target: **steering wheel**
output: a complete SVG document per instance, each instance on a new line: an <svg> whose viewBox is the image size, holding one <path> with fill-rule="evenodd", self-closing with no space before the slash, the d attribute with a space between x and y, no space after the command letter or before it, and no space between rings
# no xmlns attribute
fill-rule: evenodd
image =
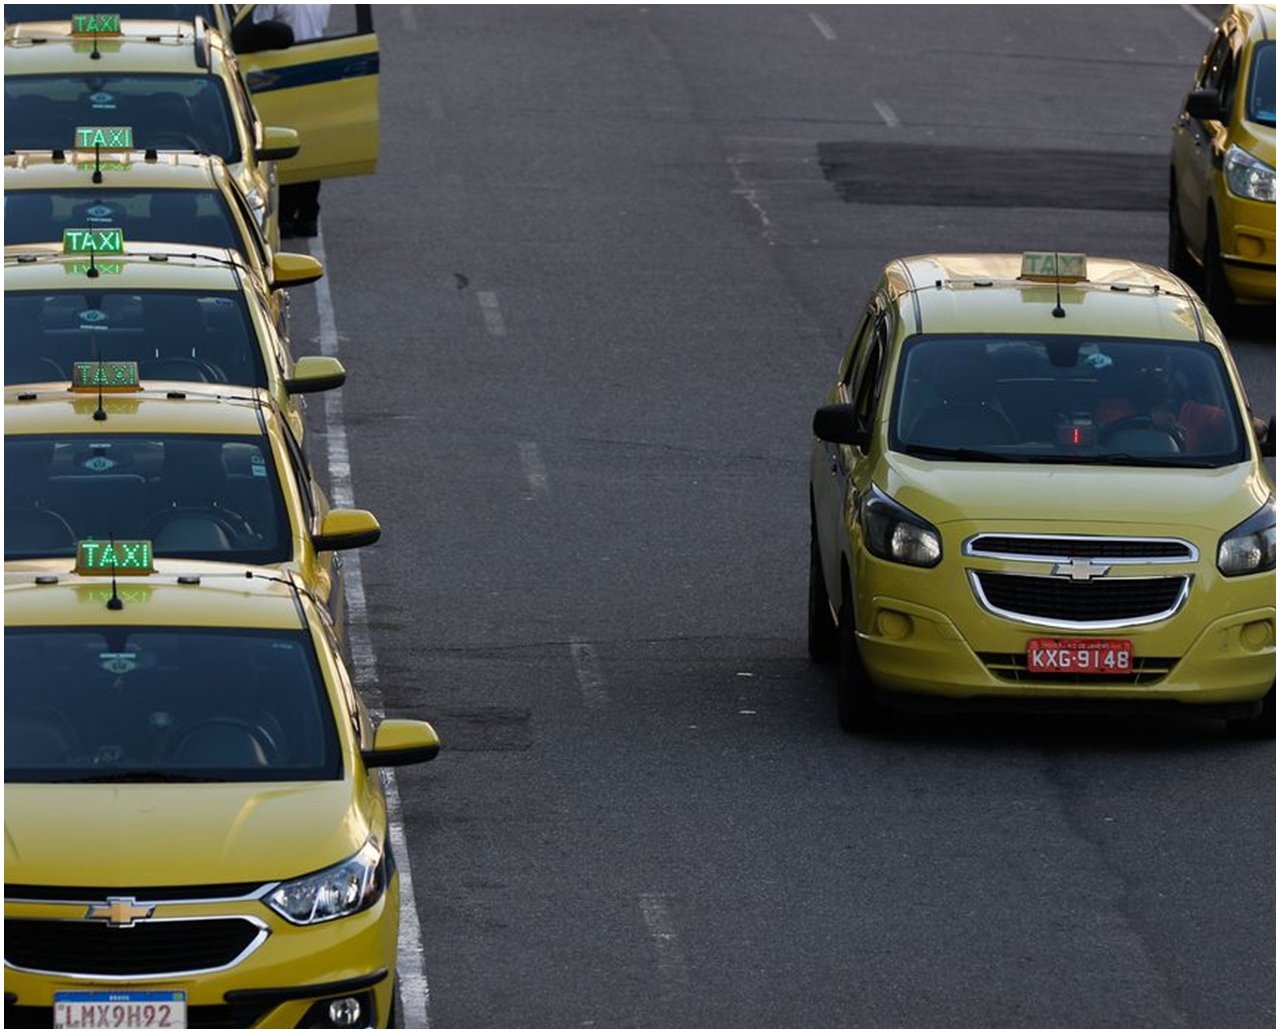
<svg viewBox="0 0 1280 1033"><path fill-rule="evenodd" d="M205 149L199 140L191 135L177 130L165 130L149 134L145 142L148 148L156 150L172 149L201 151Z"/></svg>
<svg viewBox="0 0 1280 1033"><path fill-rule="evenodd" d="M250 739L258 748L268 763L278 762L281 755L281 749L269 732L264 728L238 718L227 716L220 716L197 722L185 729L168 752L171 758L177 758L197 734L210 729L232 729Z"/></svg>
<svg viewBox="0 0 1280 1033"><path fill-rule="evenodd" d="M1106 425L1098 434L1098 444L1104 444L1117 434L1126 430L1149 430L1166 435L1174 442L1179 452L1184 451L1185 442L1181 433L1176 427L1167 427L1157 426L1152 418L1148 415L1137 414L1122 418Z"/></svg>
<svg viewBox="0 0 1280 1033"><path fill-rule="evenodd" d="M141 537L154 539L165 526L179 519L198 519L214 523L232 542L256 538L256 534L247 518L235 511L213 504L206 506L187 506L169 507L152 514L143 523Z"/></svg>
<svg viewBox="0 0 1280 1033"><path fill-rule="evenodd" d="M152 379L202 382L207 383L218 383L223 381L211 365L195 358L183 356L166 356L144 361L145 371L144 376Z"/></svg>

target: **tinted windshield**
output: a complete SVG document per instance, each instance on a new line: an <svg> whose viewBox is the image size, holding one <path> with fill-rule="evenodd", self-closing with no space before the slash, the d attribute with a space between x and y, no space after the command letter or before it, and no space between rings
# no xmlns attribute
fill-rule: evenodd
<svg viewBox="0 0 1280 1033"><path fill-rule="evenodd" d="M193 21L197 15L202 17L210 24L215 24L214 5L158 4L130 4L117 8L122 18L187 21ZM84 14L88 10L83 4L73 5L40 5L4 4L4 18L7 23L42 21L70 20L75 14Z"/></svg>
<svg viewBox="0 0 1280 1033"><path fill-rule="evenodd" d="M896 384L891 439L896 450L933 457L964 449L1014 461L1091 462L1217 466L1243 461L1246 457L1236 399L1218 352L1207 345L1093 338L921 337L906 342Z"/></svg>
<svg viewBox="0 0 1280 1033"><path fill-rule="evenodd" d="M223 157L228 163L240 161L240 147L235 134L229 104L220 80L214 75L83 75L5 76L5 150L69 148L75 145L75 129L80 126L108 125L132 127L134 146L141 149L193 150Z"/></svg>
<svg viewBox="0 0 1280 1033"><path fill-rule="evenodd" d="M11 245L61 241L64 228L113 227L121 229L125 241L169 242L229 248L245 254L248 247L240 235L224 197L216 190L97 189L93 190L50 191L46 190L7 191L4 195L4 244Z"/></svg>
<svg viewBox="0 0 1280 1033"><path fill-rule="evenodd" d="M1276 125L1276 77L1275 44L1273 40L1256 45L1250 71L1249 88L1247 99L1247 118L1252 121L1272 126Z"/></svg>
<svg viewBox="0 0 1280 1033"><path fill-rule="evenodd" d="M151 539L156 558L177 557L260 564L282 562L290 556L291 531L270 449L266 438L223 438L210 435L158 436L98 433L81 435L6 436L5 444L5 559L74 556L77 540Z"/></svg>
<svg viewBox="0 0 1280 1033"><path fill-rule="evenodd" d="M98 782L333 780L342 774L332 711L307 632L182 628L8 628L5 635L5 782L93 781ZM131 596L126 605L145 609L146 585L122 581L120 591ZM104 610L110 586L102 584Z"/></svg>
<svg viewBox="0 0 1280 1033"><path fill-rule="evenodd" d="M74 362L95 359L138 362L141 380L146 378L266 387L266 367L243 293L233 292L193 291L135 291L80 289L45 293L22 291L5 292L5 384L70 381ZM107 283L111 277L104 275L87 283Z"/></svg>

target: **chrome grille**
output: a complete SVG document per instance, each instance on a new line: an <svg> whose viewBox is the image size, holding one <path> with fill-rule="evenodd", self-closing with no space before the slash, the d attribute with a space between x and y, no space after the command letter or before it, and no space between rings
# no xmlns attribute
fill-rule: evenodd
<svg viewBox="0 0 1280 1033"><path fill-rule="evenodd" d="M996 558L1019 558L1056 561L1078 558L1119 561L1127 560L1157 562L1194 562L1199 554L1191 543L1177 539L985 534L974 536L965 544L964 551L966 555Z"/></svg>
<svg viewBox="0 0 1280 1033"><path fill-rule="evenodd" d="M988 610L1001 616L1054 627L1088 628L1150 623L1171 616L1184 603L1190 584L1190 576L1154 577L1112 577L1078 581L1062 578L984 571L969 571L970 580L980 601Z"/></svg>

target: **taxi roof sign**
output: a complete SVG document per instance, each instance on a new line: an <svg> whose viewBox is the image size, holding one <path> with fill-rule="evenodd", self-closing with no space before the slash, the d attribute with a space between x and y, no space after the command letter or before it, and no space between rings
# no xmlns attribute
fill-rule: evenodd
<svg viewBox="0 0 1280 1033"><path fill-rule="evenodd" d="M1087 259L1085 254L1050 251L1046 252L1029 252L1023 252L1020 279L1034 282L1059 283L1072 283L1087 281Z"/></svg>
<svg viewBox="0 0 1280 1033"><path fill-rule="evenodd" d="M65 229L63 233L63 254L122 254L124 250L123 231L119 228L108 227L100 229L92 228L77 228Z"/></svg>
<svg viewBox="0 0 1280 1033"><path fill-rule="evenodd" d="M73 362L73 378L71 388L72 392L87 393L131 392L140 390L138 363L134 361L113 361L86 360Z"/></svg>
<svg viewBox="0 0 1280 1033"><path fill-rule="evenodd" d="M89 148L98 147L122 149L133 149L133 134L131 126L76 126L74 147L79 148Z"/></svg>
<svg viewBox="0 0 1280 1033"><path fill-rule="evenodd" d="M83 13L71 15L71 36L118 36L122 34L119 13Z"/></svg>
<svg viewBox="0 0 1280 1033"><path fill-rule="evenodd" d="M75 573L82 575L107 574L126 576L145 576L155 573L151 540L139 539L135 540L112 540L108 541L84 540L77 542Z"/></svg>

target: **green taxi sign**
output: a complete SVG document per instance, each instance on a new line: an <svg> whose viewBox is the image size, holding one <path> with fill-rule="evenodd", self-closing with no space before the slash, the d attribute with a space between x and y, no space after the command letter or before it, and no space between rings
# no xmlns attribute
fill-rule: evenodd
<svg viewBox="0 0 1280 1033"><path fill-rule="evenodd" d="M72 368L73 376L71 388L72 392L128 392L140 390L138 363L134 361L112 361L87 360L74 362Z"/></svg>
<svg viewBox="0 0 1280 1033"><path fill-rule="evenodd" d="M104 574L143 576L154 573L152 546L151 540L113 540L105 542L93 540L81 540L77 544L75 573L83 575Z"/></svg>
<svg viewBox="0 0 1280 1033"><path fill-rule="evenodd" d="M1023 253L1020 279L1039 282L1075 283L1087 280L1087 260L1085 254L1048 251L1049 252L1028 252Z"/></svg>
<svg viewBox="0 0 1280 1033"><path fill-rule="evenodd" d="M120 13L82 13L71 15L71 28L73 36L121 36Z"/></svg>
<svg viewBox="0 0 1280 1033"><path fill-rule="evenodd" d="M75 148L87 149L96 147L122 149L133 149L133 134L131 126L76 126L75 131Z"/></svg>
<svg viewBox="0 0 1280 1033"><path fill-rule="evenodd" d="M120 228L74 228L63 230L63 254L122 254L124 249L123 232Z"/></svg>

